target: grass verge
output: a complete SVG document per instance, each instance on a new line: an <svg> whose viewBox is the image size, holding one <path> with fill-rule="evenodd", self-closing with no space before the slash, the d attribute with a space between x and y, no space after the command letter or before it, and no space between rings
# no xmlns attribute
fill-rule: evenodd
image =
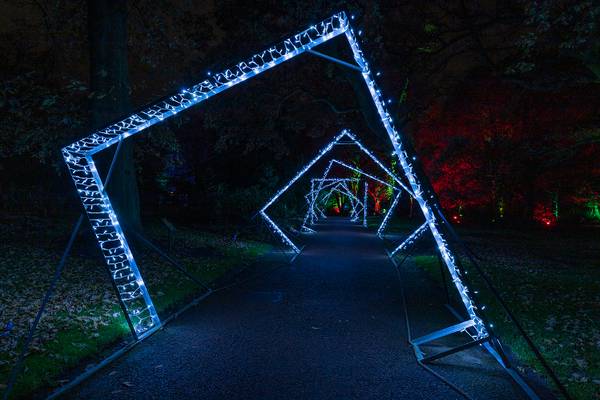
<svg viewBox="0 0 600 400"><path fill-rule="evenodd" d="M26 357L23 370L13 390L11 398L29 398L42 388L56 387L66 382L60 379L70 370L92 360L97 361L103 353L118 343L129 338L129 329L118 304L103 261L94 245L83 238L74 249L61 280L42 320L30 351ZM0 261L0 296L2 303L0 310L0 327L10 320L14 325L9 334L0 338L0 391L4 390L21 345L22 339L32 321L56 264L61 245L53 237L65 237L69 227L41 221L28 222L34 225L46 224L34 231L30 226L14 227L0 220L0 237L6 246L6 257ZM231 269L250 265L271 249L266 243L243 240L235 240L222 234L188 229L178 229L175 249L171 254L196 278L208 284L219 278ZM192 281L175 270L160 257L133 243L133 250L159 315L164 318L203 291ZM163 246L167 235L158 227L151 227L144 233L154 242Z"/></svg>
<svg viewBox="0 0 600 400"><path fill-rule="evenodd" d="M568 257L562 261L560 256L569 251L568 245L557 247L553 240L548 241L548 232L495 232L494 241L482 239L474 240L467 230L462 230L469 242L477 248L476 254L483 255L482 267L524 327L527 333L538 347L573 397L577 399L600 399L600 331L598 323L600 315L599 299L600 287L600 260L584 257ZM544 370L490 291L486 290L483 281L474 273L469 273L474 285L478 290L481 303L487 306L485 311L497 334L523 365L530 367L540 375L546 375ZM419 255L414 257L414 262L441 286L442 282L437 255ZM530 245L529 251L519 252ZM472 271L465 261L465 267ZM455 304L459 303L455 295Z"/></svg>

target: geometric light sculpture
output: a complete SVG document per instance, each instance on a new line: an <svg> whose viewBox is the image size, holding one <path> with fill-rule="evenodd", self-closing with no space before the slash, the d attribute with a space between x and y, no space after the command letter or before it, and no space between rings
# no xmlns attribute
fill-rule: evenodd
<svg viewBox="0 0 600 400"><path fill-rule="evenodd" d="M394 198L379 227L376 233L377 236L381 238L383 237L383 234L392 215L399 202L402 192L398 192L398 193Z"/></svg>
<svg viewBox="0 0 600 400"><path fill-rule="evenodd" d="M356 36L345 13L340 12L222 72L213 74L194 86L184 89L90 135L62 149L63 156L89 219L116 288L119 300L134 336L139 340L157 329L161 324L157 314L108 196L105 192L93 159L95 154L155 124L301 54L306 53L323 56L312 48L343 34L351 49L355 64L343 63L361 74L383 126L389 137L403 172L410 185L410 191L418 202L453 282L465 307L471 326L475 331L473 337L479 341L489 337L488 329L481 317L469 290L463 281L462 274L446 239L442 221L433 194L426 192L409 156L403 147L402 138L394 126L391 116L386 109L384 100L360 47ZM270 220L265 212L274 199L260 211L264 219Z"/></svg>
<svg viewBox="0 0 600 400"><path fill-rule="evenodd" d="M408 192L412 194L411 190L380 161L359 141L353 133L345 129L333 138L333 140L320 150L314 158L310 161L289 181L269 199L265 205L260 209L259 213L274 233L278 235L284 243L291 248L294 252L299 253L300 249L279 227L266 212L269 207L299 179L316 163L320 160L337 145L341 144L348 145L355 145L372 160L401 187ZM349 142L341 142L342 139L349 139ZM329 168L325 172L327 175Z"/></svg>
<svg viewBox="0 0 600 400"><path fill-rule="evenodd" d="M309 210L310 208L311 202L315 201L318 194L319 194L318 190L312 189L305 197L308 202ZM319 181L319 186L322 191L336 184L337 179L332 181L333 182L322 184L325 179L321 178ZM316 209L323 218L327 218L323 211L319 208L317 204L315 204L314 209ZM314 188L315 178L311 182L311 188ZM357 182L360 180L356 178L352 178L352 180ZM307 212L305 219L307 218L309 214ZM311 197L311 200L308 200L309 197ZM317 216L313 214L314 218ZM312 199L313 196L315 199Z"/></svg>
<svg viewBox="0 0 600 400"><path fill-rule="evenodd" d="M364 214L365 206L364 202L359 199L352 191L348 186L346 182L343 182L333 187L325 197L322 202L327 203L331 195L336 192L345 196L350 200L351 205L352 209L350 213L350 217L353 222L357 221L360 214L362 211Z"/></svg>
<svg viewBox="0 0 600 400"><path fill-rule="evenodd" d="M352 191L346 183L346 182L336 184L333 188L329 189L329 193L325 197L322 202L326 203L333 193L338 193L344 196L348 197L352 209L349 215L352 221L356 221L358 215L364 207L359 199ZM357 207L361 207L360 209Z"/></svg>
<svg viewBox="0 0 600 400"><path fill-rule="evenodd" d="M343 138L348 137L353 138L354 136L347 130L342 130L331 142L321 149L317 156L310 161L290 180L271 197L264 206L260 209L259 213L261 216L271 228L275 234L279 236L285 244L289 246L295 253L300 253L300 249L293 242L275 223L267 214L267 209L275 203L278 198L282 195L296 182L316 163L325 155L333 149Z"/></svg>
<svg viewBox="0 0 600 400"><path fill-rule="evenodd" d="M392 257L398 252L406 249L410 246L426 232L428 228L427 221L420 226L410 235L402 242L390 253L390 257Z"/></svg>
<svg viewBox="0 0 600 400"><path fill-rule="evenodd" d="M301 228L303 231L310 232L315 232L311 229L305 226L310 215L315 220L318 218L314 209L320 213L323 218L327 218L326 217L322 210L317 206L317 199L320 193L332 187L336 190L340 183L344 183L344 189L348 191L350 190L345 183L350 182L359 182L359 178L313 178L311 181L311 191L305 195L308 207ZM333 192L333 188L321 201L322 203L326 203ZM314 189L315 183L318 183L318 189Z"/></svg>
<svg viewBox="0 0 600 400"><path fill-rule="evenodd" d="M336 164L359 174L384 185L392 189L392 191L397 190L399 192L395 199L399 198L401 194L401 189L407 189L404 185L399 188L377 177L365 172L359 168L345 163L336 159L331 159L321 179L322 180L327 177L333 165ZM306 225L310 215L310 223L314 225L316 217L313 206L309 205L302 227L302 229L309 229ZM388 220L385 217L377 231L378 235L384 230ZM313 198L313 203L318 195L321 185L316 190L311 187L316 194ZM396 182L400 182L400 179L393 174L389 176ZM384 165L371 154L369 155L379 164ZM396 200L389 209L392 210L398 202ZM366 222L366 217L362 219ZM410 194L410 190L406 192Z"/></svg>

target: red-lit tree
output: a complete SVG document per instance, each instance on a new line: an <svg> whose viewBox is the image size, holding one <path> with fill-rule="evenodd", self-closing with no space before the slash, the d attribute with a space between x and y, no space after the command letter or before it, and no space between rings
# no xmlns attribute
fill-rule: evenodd
<svg viewBox="0 0 600 400"><path fill-rule="evenodd" d="M382 202L388 197L387 187L382 184L375 182L372 183L369 183L368 190L369 195L373 201L374 207L373 209L374 213L378 215L381 214L381 206Z"/></svg>
<svg viewBox="0 0 600 400"><path fill-rule="evenodd" d="M415 135L416 146L423 159L423 163L444 208L459 211L467 209L488 215L491 220L500 220L508 217L534 219L552 224L558 220L561 202L568 208L573 204L571 197L586 187L591 196L600 176L593 157L597 153L600 133L593 129L594 116L598 111L600 95L583 87L545 93L523 90L496 80L476 81L474 85L461 88L460 94L447 99L431 108Z"/></svg>

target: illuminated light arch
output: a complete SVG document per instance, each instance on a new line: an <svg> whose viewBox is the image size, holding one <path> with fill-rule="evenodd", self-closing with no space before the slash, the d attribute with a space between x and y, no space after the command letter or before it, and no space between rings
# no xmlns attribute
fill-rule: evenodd
<svg viewBox="0 0 600 400"><path fill-rule="evenodd" d="M390 209L382 221L377 231L377 235L381 238L381 234L384 230L387 223L389 213L396 207L399 199L403 190L407 191L408 195L413 195L409 192L404 185L399 187L391 184L371 174L367 173L361 169L350 165L336 159L331 159L322 176L321 181L328 176L332 166L335 164L339 165L354 172L361 174L374 181L380 183L389 187L393 190L397 190L398 193L395 197ZM312 229L306 226L306 224L310 217L310 223L313 225L318 218L314 212L315 206L324 218L324 215L314 202L322 185L315 189L311 182L311 193L317 193L313 198L313 202L309 204L301 229L308 231L312 231ZM396 182L401 182L398 177L386 168L384 171ZM371 159L379 165L383 166L383 163L375 157L372 153L367 152ZM366 216L363 220L366 228ZM365 147L361 145L363 149Z"/></svg>
<svg viewBox="0 0 600 400"><path fill-rule="evenodd" d="M425 222L420 226L411 234L403 241L390 253L390 257L395 256L398 252L406 249L410 246L414 244L428 229L427 222Z"/></svg>
<svg viewBox="0 0 600 400"><path fill-rule="evenodd" d="M308 204L308 210L303 221L302 229L308 228L304 225L311 211L314 215L315 208L320 213L322 217L326 218L326 217L322 210L318 206L316 202L318 196L322 191L326 190L330 187L335 185L339 182L346 182L354 181L358 182L361 181L357 178L320 178L312 178L311 181L311 188L313 188L315 182L319 182L319 189L315 190L313 189L305 195L305 199L307 200ZM329 183L322 184L327 181Z"/></svg>
<svg viewBox="0 0 600 400"><path fill-rule="evenodd" d="M376 234L379 238L383 238L383 234L391 217L397 206L399 202L402 193L403 192L399 191L392 202L381 223L377 230Z"/></svg>
<svg viewBox="0 0 600 400"><path fill-rule="evenodd" d="M325 190L330 187L337 184L337 182L345 179L359 181L359 178L329 178L331 179L323 178L319 179L314 177L311 181L311 189L309 193L305 194L305 200L307 203L307 210L311 211L311 206L313 213L315 208L320 213L323 218L327 218L323 212L314 201L313 195L317 194L317 190L314 189L314 185L317 180L319 183L320 191ZM311 233L316 231L306 226L307 220L311 214L307 212L301 226L301 230Z"/></svg>
<svg viewBox="0 0 600 400"><path fill-rule="evenodd" d="M259 213L275 234L279 236L285 244L289 246L295 253L300 253L300 250L293 242L278 226L267 214L267 209L274 204L277 199L282 195L305 174L307 173L310 168L329 152L345 137L354 138L354 137L348 130L344 129L328 144L320 150L316 157L315 157L309 162L289 181L270 198L267 202L259 211Z"/></svg>
<svg viewBox="0 0 600 400"><path fill-rule="evenodd" d="M345 145L353 145L357 146L359 150L365 154L389 176L393 179L396 184L413 196L412 191L369 150L364 146L350 130L344 129L330 142L320 150L314 158L310 161L289 181L270 198L264 206L260 209L259 213L273 232L279 236L284 243L291 248L294 252L299 253L300 249L279 227L266 212L268 208L274 204L278 198L282 195L307 172L313 166L326 155L333 150L336 145L342 144L341 140L346 138L350 140L350 143L342 143ZM321 179L321 183L327 181L326 177L332 167L331 162L326 169ZM307 229L304 222L301 230L310 232L313 229ZM313 214L309 214L311 217L311 223L314 223ZM355 168L344 164L351 169Z"/></svg>
<svg viewBox="0 0 600 400"><path fill-rule="evenodd" d="M198 84L182 90L171 96L137 112L62 149L63 156L89 219L116 288L120 302L135 339L141 339L159 328L161 323L108 196L105 191L93 159L95 154L153 125L265 71L306 52L312 52L314 47L343 34L351 48L355 64L343 63L361 73L399 162L436 242L438 249L470 319L469 327L475 328L474 338L481 340L489 337L488 329L479 315L474 301L469 290L462 279L462 273L440 227L443 222L436 213L434 196L425 192L413 166L413 162L403 147L401 136L394 126L391 116L386 109L384 100L345 13L340 12L222 72L214 74ZM267 222L275 226L265 212L274 199L259 212Z"/></svg>
<svg viewBox="0 0 600 400"><path fill-rule="evenodd" d="M331 195L335 192L339 193L348 197L351 203L352 209L350 216L352 221L356 221L360 213L364 211L365 207L365 203L358 198L352 191L347 184L349 180L340 179L340 183L339 183L330 189L326 188L321 190L328 190L328 194L322 199L322 202L327 203ZM360 179L354 179L357 181ZM360 209L357 208L359 205ZM318 195L318 193L315 194Z"/></svg>

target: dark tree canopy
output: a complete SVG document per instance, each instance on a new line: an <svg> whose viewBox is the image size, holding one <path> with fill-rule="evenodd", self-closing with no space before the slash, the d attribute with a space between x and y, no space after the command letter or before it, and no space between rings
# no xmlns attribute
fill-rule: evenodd
<svg viewBox="0 0 600 400"><path fill-rule="evenodd" d="M58 149L90 131L95 125L202 79L205 74L231 64L311 22L315 22L340 9L356 15L355 23L363 32L364 47L389 99L400 125L412 139L445 206L465 215L484 215L488 221L509 218L531 220L539 209L552 210L554 203L578 222L599 202L599 170L592 156L597 150L599 136L598 105L598 3L593 1L532 3L528 2L407 1L303 3L286 1L236 2L138 1L118 2L119 16L111 15L111 25L101 25L103 18L90 18L85 2L58 1L51 4L19 2L6 6L7 23L0 30L5 61L1 66L0 107L6 118L0 133L0 164L5 208L25 208L44 213L63 213L68 187ZM389 147L360 92L351 72L316 57L304 56L153 128L124 148L125 152L134 151L135 167L143 200L142 210L154 210L166 201L225 218L246 218L267 196L340 128L351 128L390 163ZM129 180L114 182L126 199L136 199L129 166ZM322 50L349 60L346 48L331 42ZM14 175L25 161L32 167L16 180ZM102 56L115 62L102 68ZM40 193L48 193L49 201L39 202ZM98 35L88 35L88 28L98 28ZM105 46L118 38L119 46Z"/></svg>

